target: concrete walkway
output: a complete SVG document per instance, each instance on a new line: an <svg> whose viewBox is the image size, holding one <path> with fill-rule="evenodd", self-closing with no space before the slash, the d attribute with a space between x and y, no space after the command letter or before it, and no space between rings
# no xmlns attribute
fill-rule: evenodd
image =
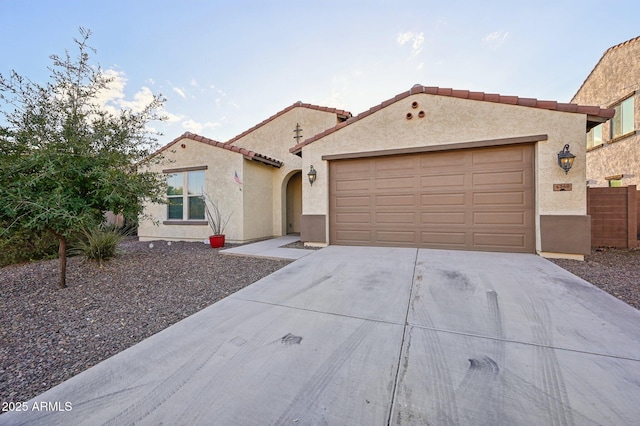
<svg viewBox="0 0 640 426"><path fill-rule="evenodd" d="M296 235L288 235L243 245L228 249L221 250L220 253L225 254L268 258L273 259L283 259L296 260L313 253L313 250L303 249L287 248L281 246L300 241L300 237Z"/></svg>
<svg viewBox="0 0 640 426"><path fill-rule="evenodd" d="M72 410L14 412L0 416L0 424L89 425L107 424L298 425L383 425L387 424L442 425L637 425L640 411L640 312L536 255L407 249L330 246L307 256L33 399L27 406L43 402L70 402Z"/></svg>

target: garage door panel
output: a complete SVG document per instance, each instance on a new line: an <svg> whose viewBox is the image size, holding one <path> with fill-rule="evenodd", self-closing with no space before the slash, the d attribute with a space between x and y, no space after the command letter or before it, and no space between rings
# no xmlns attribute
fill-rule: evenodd
<svg viewBox="0 0 640 426"><path fill-rule="evenodd" d="M381 177L376 175L375 186L376 189L402 189L413 188L414 178L413 176L395 177Z"/></svg>
<svg viewBox="0 0 640 426"><path fill-rule="evenodd" d="M418 164L415 157L405 156L399 156L395 157L388 157L380 161L374 160L374 166L375 172L377 176L383 175L387 172L397 173L399 171L404 171L402 172L410 171L418 166Z"/></svg>
<svg viewBox="0 0 640 426"><path fill-rule="evenodd" d="M375 216L377 224L397 224L401 225L403 224L407 224L414 225L416 218L416 214L413 212L378 212Z"/></svg>
<svg viewBox="0 0 640 426"><path fill-rule="evenodd" d="M458 155L458 152L443 152L435 154L419 155L419 168L429 170L436 168L443 168L449 171L458 168L464 168L464 167L468 161L468 158Z"/></svg>
<svg viewBox="0 0 640 426"><path fill-rule="evenodd" d="M513 165L517 164L521 166L527 162L527 153L522 150L515 150L512 149L508 150L486 150L484 151L480 150L472 153L472 166L488 166L493 165L498 169L503 168L505 164Z"/></svg>
<svg viewBox="0 0 640 426"><path fill-rule="evenodd" d="M522 170L516 170L514 171L500 171L480 172L472 174L472 185L476 187L486 185L497 187L515 184L518 185L525 185L525 172Z"/></svg>
<svg viewBox="0 0 640 426"><path fill-rule="evenodd" d="M520 145L350 160L330 161L330 244L344 244L398 246L500 251L535 252L534 202L534 145ZM350 170L351 162L356 167Z"/></svg>
<svg viewBox="0 0 640 426"><path fill-rule="evenodd" d="M372 207L371 202L371 196L342 196L340 197L336 197L336 207L340 208L341 207L349 208L350 207Z"/></svg>
<svg viewBox="0 0 640 426"><path fill-rule="evenodd" d="M452 225L465 225L465 212L423 212L421 215L421 225L441 225L445 224Z"/></svg>
<svg viewBox="0 0 640 426"><path fill-rule="evenodd" d="M376 206L381 207L392 207L396 208L401 207L409 207L414 208L416 196L414 194L410 194L390 195L386 194L384 195L379 195L375 197Z"/></svg>
<svg viewBox="0 0 640 426"><path fill-rule="evenodd" d="M344 163L341 164L336 162L332 168L332 173L335 177L339 177L341 178L351 176L361 176L365 174L370 174L372 166L371 162L364 159L360 159L356 160L351 160L348 164Z"/></svg>
<svg viewBox="0 0 640 426"><path fill-rule="evenodd" d="M476 206L525 206L526 195L524 191L518 191L516 192L473 192L473 204Z"/></svg>
<svg viewBox="0 0 640 426"><path fill-rule="evenodd" d="M433 188L456 187L465 186L465 174L461 173L456 174L440 175L421 176L420 181L420 188Z"/></svg>
<svg viewBox="0 0 640 426"><path fill-rule="evenodd" d="M370 245L371 245L372 237L372 231L368 230L338 230L336 233L336 239L342 242L340 244Z"/></svg>
<svg viewBox="0 0 640 426"><path fill-rule="evenodd" d="M337 212L336 215L336 224L355 224L370 225L372 213L368 212Z"/></svg>
<svg viewBox="0 0 640 426"><path fill-rule="evenodd" d="M457 246L457 248L465 248L466 242L465 243L466 236L466 232L453 232L431 231L422 231L421 234L421 242L423 245L436 246Z"/></svg>
<svg viewBox="0 0 640 426"><path fill-rule="evenodd" d="M422 194L420 207L441 206L464 206L466 201L466 193L432 193L428 194Z"/></svg>
<svg viewBox="0 0 640 426"><path fill-rule="evenodd" d="M347 179L341 180L336 182L336 186L335 190L338 192L349 191L358 191L369 190L371 183L369 179Z"/></svg>
<svg viewBox="0 0 640 426"><path fill-rule="evenodd" d="M414 245L416 242L416 231L410 231L390 230L388 231L382 230L375 232L376 240L379 243L398 243L402 246L402 243Z"/></svg>
<svg viewBox="0 0 640 426"><path fill-rule="evenodd" d="M497 233L483 233L479 232L473 234L473 244L482 248L503 248L507 251L520 248L525 246L526 235L522 233L499 234Z"/></svg>
<svg viewBox="0 0 640 426"><path fill-rule="evenodd" d="M517 225L524 226L526 223L525 212L473 212L473 225Z"/></svg>

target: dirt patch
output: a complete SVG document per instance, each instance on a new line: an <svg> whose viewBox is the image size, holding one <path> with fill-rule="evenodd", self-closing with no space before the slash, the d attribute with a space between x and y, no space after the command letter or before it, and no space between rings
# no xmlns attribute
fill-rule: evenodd
<svg viewBox="0 0 640 426"><path fill-rule="evenodd" d="M640 249L626 250L608 249L594 250L590 255L585 257L585 261L578 261L562 259L549 259L554 263L591 283L637 309L640 309Z"/></svg>
<svg viewBox="0 0 640 426"><path fill-rule="evenodd" d="M77 258L68 258L67 289L57 289L57 260L10 266L0 269L1 296L0 301L0 402L19 402L26 401L69 378L277 270L287 265L290 261L224 255L202 243L168 242L157 241L152 243L129 240L121 244L122 254L100 268L97 264Z"/></svg>

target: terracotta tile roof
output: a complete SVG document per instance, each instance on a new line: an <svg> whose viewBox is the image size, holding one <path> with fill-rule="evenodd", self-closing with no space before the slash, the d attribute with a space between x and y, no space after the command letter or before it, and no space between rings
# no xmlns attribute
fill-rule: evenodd
<svg viewBox="0 0 640 426"><path fill-rule="evenodd" d="M248 150L235 145L225 144L190 132L186 132L157 151L156 154L166 150L181 140L186 138L230 151L239 153L249 160L256 161L279 168L284 164L284 162L253 151Z"/></svg>
<svg viewBox="0 0 640 426"><path fill-rule="evenodd" d="M568 103L561 103L554 101L538 100L534 98L520 98L516 96L509 96L464 90L456 90L449 88L430 87L419 85L414 85L410 90L399 94L367 110L338 124L334 127L328 129L301 142L290 149L290 152L298 155L303 147L321 138L372 114L377 111L412 95L422 93L432 95L445 96L487 102L499 103L574 113L579 113L604 119L612 118L615 113L613 109L604 109L597 106L586 106Z"/></svg>
<svg viewBox="0 0 640 426"><path fill-rule="evenodd" d="M347 111L329 107L314 105L298 101L268 118L256 125L227 141L225 144L232 144L241 138L261 127L280 116L292 110L297 107L309 108L310 109L334 113L341 119L345 120L353 116L351 113Z"/></svg>
<svg viewBox="0 0 640 426"><path fill-rule="evenodd" d="M572 103L578 94L582 89L595 70L600 64L607 55L612 51L620 48L627 45L640 41L640 36L635 37L626 41L613 46L609 48L604 52L599 60L585 79L581 85L572 98Z"/></svg>

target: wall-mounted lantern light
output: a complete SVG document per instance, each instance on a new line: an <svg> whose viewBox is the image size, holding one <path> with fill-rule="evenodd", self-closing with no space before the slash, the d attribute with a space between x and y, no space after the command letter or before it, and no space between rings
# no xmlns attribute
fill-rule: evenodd
<svg viewBox="0 0 640 426"><path fill-rule="evenodd" d="M562 150L558 154L558 165L564 170L567 175L571 168L573 164L575 157L569 150L569 144L566 144Z"/></svg>
<svg viewBox="0 0 640 426"><path fill-rule="evenodd" d="M313 165L310 166L310 170L307 174L309 181L311 185L311 187L316 180L317 174L317 173L313 166Z"/></svg>

